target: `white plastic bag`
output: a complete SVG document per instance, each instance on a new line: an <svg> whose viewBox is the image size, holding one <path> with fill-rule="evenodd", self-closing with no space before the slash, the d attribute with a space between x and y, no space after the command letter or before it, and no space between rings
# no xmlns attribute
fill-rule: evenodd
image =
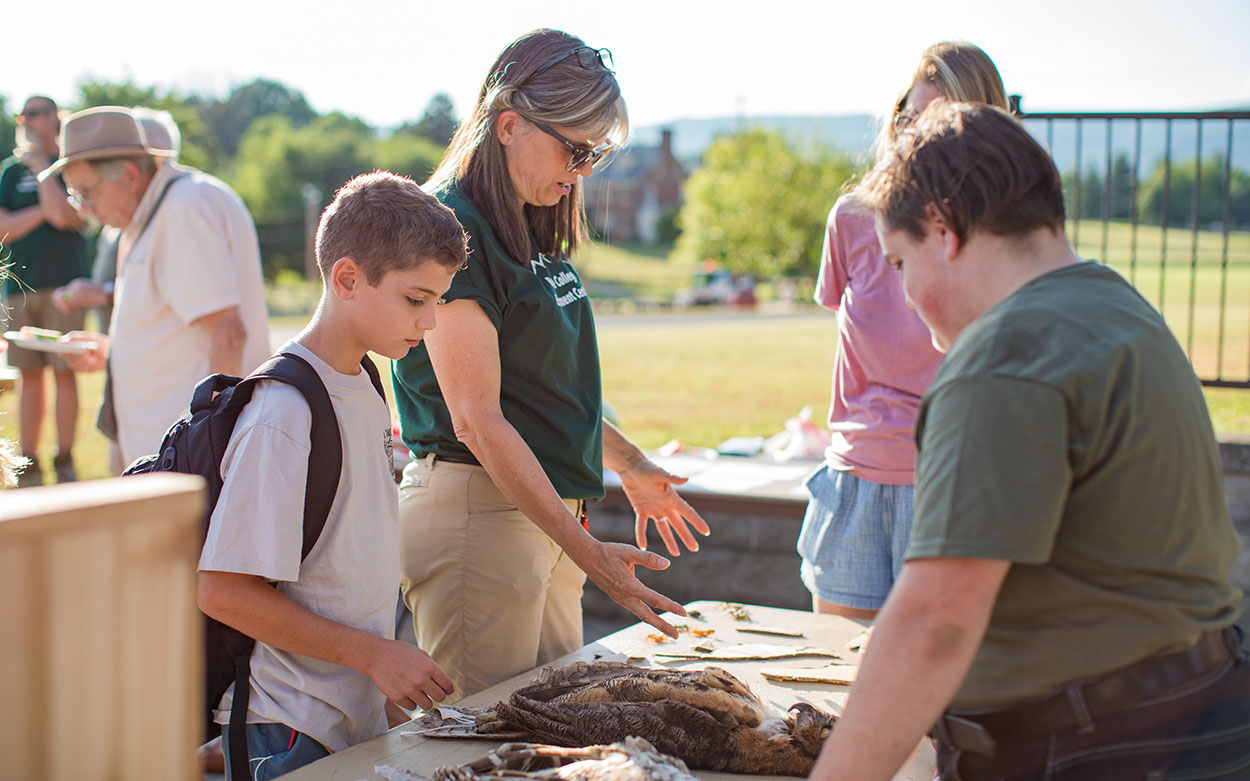
<svg viewBox="0 0 1250 781"><path fill-rule="evenodd" d="M796 416L787 420L782 431L769 438L764 445L763 452L779 463L797 459L816 460L822 459L830 441L830 435L812 422L812 408L806 405Z"/></svg>

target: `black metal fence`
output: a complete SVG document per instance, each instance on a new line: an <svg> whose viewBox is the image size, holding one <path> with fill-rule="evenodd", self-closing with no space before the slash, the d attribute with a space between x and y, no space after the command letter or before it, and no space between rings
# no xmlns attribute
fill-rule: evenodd
<svg viewBox="0 0 1250 781"><path fill-rule="evenodd" d="M1250 389L1250 111L1219 111L1192 113L1020 113L1027 129L1049 149L1063 177L1068 211L1068 234L1078 254L1113 265L1165 316L1204 385Z"/></svg>

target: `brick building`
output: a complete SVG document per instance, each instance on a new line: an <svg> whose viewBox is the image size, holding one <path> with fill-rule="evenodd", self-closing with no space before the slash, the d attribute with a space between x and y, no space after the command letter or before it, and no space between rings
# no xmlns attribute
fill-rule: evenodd
<svg viewBox="0 0 1250 781"><path fill-rule="evenodd" d="M658 226L663 216L677 210L683 202L682 189L689 174L672 153L672 130L664 129L661 134L660 145L653 147L630 146L616 155L607 167L596 171L592 177L584 181L587 212L599 238L606 241L640 241L651 244L659 242Z"/></svg>

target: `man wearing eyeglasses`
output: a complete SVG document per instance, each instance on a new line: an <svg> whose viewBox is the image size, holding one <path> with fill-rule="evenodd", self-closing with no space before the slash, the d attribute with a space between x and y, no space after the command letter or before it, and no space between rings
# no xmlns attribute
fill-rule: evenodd
<svg viewBox="0 0 1250 781"><path fill-rule="evenodd" d="M82 313L60 313L51 303L53 289L86 272L84 223L67 201L66 188L58 176L39 181L36 175L59 157L57 135L60 125L55 102L46 96L31 96L18 116L19 146L0 166L0 254L11 266L6 290L11 328L32 327L68 331L82 328ZM78 393L74 374L59 355L27 349L15 344L9 353L9 363L21 372L18 417L21 449L29 464L19 476L19 487L43 484L43 468L37 456L45 415L44 405L46 369L52 369L56 390L54 418L57 430L57 453L52 462L58 483L76 480L72 456L78 412Z"/></svg>
<svg viewBox="0 0 1250 781"><path fill-rule="evenodd" d="M96 341L102 348L68 360L79 371L108 368L118 447L112 466L116 470L157 449L166 430L185 409L198 380L216 371L241 376L269 357L268 326L257 236L252 219L241 199L222 182L202 172L170 161L158 166L157 160L175 153L150 144L138 118L126 107L97 107L68 116L61 135L64 157L39 175L45 180L61 169L73 204L84 217L121 229L110 334L85 334L75 338Z"/></svg>

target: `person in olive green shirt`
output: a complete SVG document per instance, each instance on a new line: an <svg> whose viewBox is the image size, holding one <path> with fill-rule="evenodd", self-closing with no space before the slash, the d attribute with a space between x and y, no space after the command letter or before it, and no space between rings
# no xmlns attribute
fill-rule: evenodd
<svg viewBox="0 0 1250 781"><path fill-rule="evenodd" d="M859 186L858 197L874 213L886 258L902 270L904 291L946 356L919 409L915 519L904 570L882 612L843 717L813 773L814 779L889 779L926 732L933 731L942 779L1041 779L1242 778L1250 765L1250 663L1234 619L1241 595L1228 578L1238 548L1225 502L1216 442L1198 380L1162 317L1113 270L1076 257L1063 232L1065 215L1060 177L1048 155L1011 116L991 107L937 102L895 144Z"/></svg>
<svg viewBox="0 0 1250 781"><path fill-rule="evenodd" d="M65 186L58 176L39 181L36 175L59 157L57 139L60 123L55 102L41 95L28 98L18 119L25 144L0 165L0 258L10 264L6 295L11 328L36 327L66 332L83 328L83 314L58 312L51 297L57 287L86 274L86 238L81 234L85 224L69 203ZM8 362L21 372L18 413L20 448L29 461L19 476L20 487L43 483L43 470L37 456L43 426L46 369L52 369L56 390L57 453L53 461L58 483L77 479L72 454L79 408L76 378L61 356L12 346Z"/></svg>

